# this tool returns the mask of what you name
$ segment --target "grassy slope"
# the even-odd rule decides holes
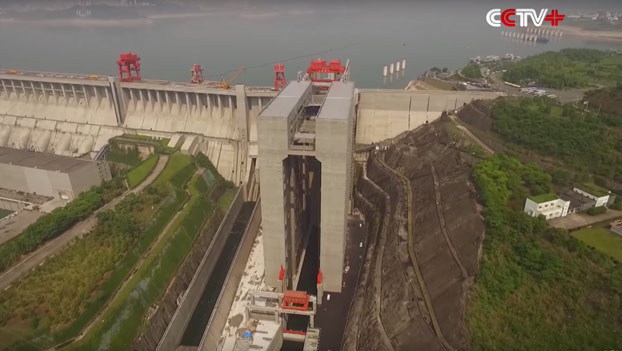
[[[85,349],[124,350],[129,348],[135,335],[142,327],[144,315],[148,307],[157,302],[164,292],[168,284],[185,258],[198,234],[201,227],[213,212],[214,204],[210,203],[205,195],[209,190],[201,175],[195,175],[189,183],[191,197],[181,214],[149,253],[127,285],[120,291],[102,318],[82,341],[73,345],[71,349],[80,350]]]
[[[139,165],[128,172],[127,177],[129,187],[132,189],[134,188],[144,181],[151,173],[157,164],[159,157],[155,155],[149,158]]]
[[[572,235],[576,238],[614,258],[619,261],[622,261],[622,237],[613,233],[609,230],[605,228],[589,228],[573,232]]]
[[[195,169],[189,156],[179,155],[172,155],[165,169],[153,184],[169,195],[160,208],[151,203],[145,204],[146,210],[137,209],[133,214],[148,224],[136,242],[130,242],[122,237],[89,235],[49,261],[50,262],[18,282],[21,292],[38,291],[35,295],[21,293],[17,295],[14,289],[0,296],[0,311],[16,306],[22,306],[23,322],[18,325],[3,326],[0,331],[13,336],[18,333],[30,341],[13,345],[12,349],[21,350],[37,349],[32,345],[42,345],[49,346],[76,336],[98,312],[104,304],[115,292],[144,253],[185,201],[185,192],[179,188]],[[49,330],[49,321],[44,320],[46,311],[50,312],[60,308],[56,313],[74,320],[60,329],[58,325]],[[12,338],[0,338],[0,349],[7,347],[16,340]],[[166,189],[166,184],[174,179],[178,184],[177,188]],[[62,299],[49,305],[39,299]],[[86,288],[90,300],[81,295]],[[36,308],[38,313],[30,312],[28,308]],[[93,283],[99,286],[94,290],[89,290],[94,288]],[[82,300],[74,298],[82,296]],[[25,299],[24,303],[16,303]],[[103,275],[105,280],[100,280]]]
[[[550,228],[543,219],[527,217],[521,210],[521,201],[527,192],[523,185],[524,165],[514,159],[500,154],[477,164],[474,174],[485,209],[487,229],[480,269],[473,287],[467,311],[468,324],[471,331],[473,350],[597,350],[616,349],[622,346],[622,322],[620,318],[622,287],[622,267],[614,265],[611,258],[591,249],[562,230]]]

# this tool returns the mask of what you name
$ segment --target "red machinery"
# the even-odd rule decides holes
[[[304,311],[309,311],[309,300],[310,300],[309,296],[306,292],[302,291],[297,291],[287,290],[283,293],[282,308],[285,309]]]
[[[137,54],[135,54],[131,53],[121,53],[120,58],[117,62],[119,70],[120,81],[125,82],[131,82],[134,80],[141,80],[140,71],[140,59]],[[133,71],[137,75],[133,76]]]
[[[191,83],[198,84],[199,84],[204,82],[203,75],[203,70],[201,66],[197,64],[194,64],[192,69],[191,72]]]
[[[275,63],[274,69],[275,75],[274,86],[274,90],[280,90],[286,85],[286,81],[284,71],[284,65],[280,63],[276,64]]]
[[[311,61],[311,64],[307,70],[308,75],[313,82],[326,82],[339,81],[341,77],[346,71],[346,67],[341,65],[341,60],[331,60],[327,65],[326,60],[319,59]]]

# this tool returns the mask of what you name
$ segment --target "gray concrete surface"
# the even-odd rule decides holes
[[[591,216],[585,213],[574,213],[564,217],[555,218],[548,221],[549,225],[553,227],[560,228],[568,230],[573,230],[577,229],[598,223],[606,221],[612,221],[614,219],[622,217],[622,211],[610,209],[605,213],[599,215]]]
[[[18,235],[26,229],[30,224],[34,223],[37,219],[43,215],[43,212],[25,210],[21,210],[10,217],[0,220],[0,245]]]
[[[162,155],[153,171],[140,185],[133,189],[114,199],[107,204],[103,206],[90,216],[84,220],[76,224],[64,233],[52,240],[48,242],[38,249],[27,256],[21,261],[2,274],[0,277],[0,290],[5,289],[21,276],[44,262],[46,258],[59,252],[74,239],[82,236],[92,230],[97,223],[96,215],[100,212],[113,208],[124,198],[128,195],[140,192],[147,186],[153,182],[164,168],[168,160],[168,156]]]
[[[413,130],[422,125],[433,121],[439,118],[443,111],[452,111],[476,99],[490,100],[506,94],[493,92],[445,91],[439,90],[413,91],[378,89],[361,89],[359,93],[359,100],[356,129],[356,144],[370,144],[393,138],[406,131]]]

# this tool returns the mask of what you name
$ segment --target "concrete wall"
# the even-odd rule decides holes
[[[44,119],[101,125],[115,126],[117,122],[110,83],[106,80],[73,79],[46,77],[39,77],[35,75],[12,75],[0,74],[0,114],[32,117],[40,119]]]
[[[342,274],[344,259],[345,240],[347,227],[347,218],[349,211],[349,194],[350,190],[352,153],[351,152],[351,120],[329,120],[317,119],[316,124],[316,152],[317,158],[321,163],[321,186],[320,267],[323,274],[323,285],[325,291],[331,291],[340,292],[342,287]]]
[[[103,179],[98,166],[94,161],[90,166],[86,167],[82,167],[75,170],[69,173],[69,177],[71,185],[73,191],[76,195],[84,191],[89,190],[92,186],[101,184]]]
[[[285,240],[285,218],[283,161],[288,155],[289,144],[287,119],[280,117],[263,117],[258,121],[259,143],[259,152],[262,156],[258,158],[262,203],[267,204],[262,210],[264,219],[262,224],[264,240],[264,249],[265,281],[268,286],[281,286],[278,278],[281,265],[287,270]]]
[[[607,205],[609,201],[610,196],[608,195],[602,196],[598,196],[594,195],[575,187],[573,190],[574,191],[586,197],[595,201],[596,202],[594,206],[594,207],[598,207]]]
[[[20,191],[58,198],[60,193],[67,194],[71,200],[78,194],[72,187],[68,174],[40,169],[22,167],[14,165],[0,164],[0,174],[2,174],[2,187],[12,190]],[[96,180],[99,180],[99,176],[97,176]]]
[[[260,200],[255,205],[255,206],[230,268],[217,301],[198,350],[209,351],[214,350],[216,345],[218,345],[222,332],[226,324],[227,319],[247,262],[258,230],[261,223],[261,211]]]
[[[491,92],[434,91],[416,91],[361,89],[359,93],[356,133],[356,144],[370,144],[394,137],[403,132],[414,129],[421,125],[438,119],[444,110],[453,110],[475,99],[493,99],[503,95],[501,93]]]
[[[170,322],[168,327],[158,345],[157,350],[166,351],[173,351],[179,343],[197,305],[210,276],[226,242],[228,233],[230,232],[241,207],[245,199],[244,193],[244,189],[240,188],[230,206],[214,237],[199,266],[187,290]]]
[[[27,206],[29,204],[22,202],[7,198],[0,198],[0,209],[4,209],[9,210],[15,212],[17,212],[21,210]]]

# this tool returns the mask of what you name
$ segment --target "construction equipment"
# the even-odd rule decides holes
[[[341,80],[342,76],[347,73],[346,66],[342,66],[341,60],[332,60],[327,64],[326,60],[321,59],[317,59],[312,61],[311,60],[311,64],[307,70],[307,73],[310,77],[313,82],[319,82],[328,83],[333,81],[337,81]]]
[[[220,84],[220,88],[223,89],[230,89],[231,85],[237,80],[240,75],[240,74],[244,72],[246,68],[247,67],[243,66],[241,68],[236,71],[228,81],[225,81],[224,78],[222,80]]]
[[[203,75],[203,70],[201,66],[197,64],[194,64],[192,69],[191,72],[191,83],[198,84],[199,84],[204,82]]]
[[[284,65],[281,63],[277,63],[274,67],[275,76],[274,83],[274,90],[280,91],[286,84],[286,82],[284,70]]]
[[[141,80],[140,71],[140,59],[138,55],[130,52],[131,53],[121,53],[120,58],[117,62],[119,70],[120,81],[125,82],[131,82],[134,80]],[[133,73],[137,74],[134,77]]]

